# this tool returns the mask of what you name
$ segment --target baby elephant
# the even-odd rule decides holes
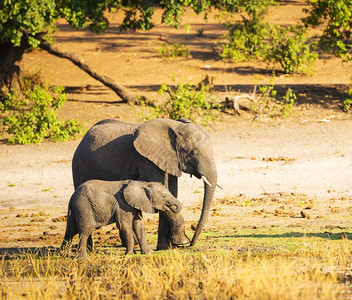
[[[171,225],[171,242],[175,244],[186,244],[190,242],[185,234],[183,216],[179,213],[183,205],[160,183],[127,180],[125,181],[111,181],[91,180],[84,183],[76,189],[70,200],[68,207],[68,213],[66,230],[62,248],[66,245],[71,242],[73,237],[78,233],[80,238],[78,249],[78,258],[85,258],[87,254],[87,244],[92,248],[92,239],[91,235],[93,230],[115,222],[119,230],[122,243],[126,248],[126,254],[133,253],[134,243],[134,234],[135,234],[143,254],[152,252],[151,248],[147,245],[143,221],[141,212],[155,213],[161,210],[167,217]]]

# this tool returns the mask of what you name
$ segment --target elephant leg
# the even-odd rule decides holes
[[[171,227],[169,222],[164,212],[160,211],[159,214],[159,220],[158,235],[157,250],[165,250],[170,249],[172,248],[172,244],[170,243],[169,239],[171,232]]]
[[[171,229],[171,225],[168,219],[163,212],[159,212],[159,218],[158,237],[157,250],[164,250],[172,248],[172,244],[170,241]],[[168,188],[172,195],[176,198],[177,198],[178,192],[178,178],[175,176],[168,174],[168,178],[167,182],[166,180],[164,181],[168,183]]]
[[[87,255],[87,241],[90,235],[89,233],[85,232],[81,233],[80,234],[80,239],[78,248],[78,252],[77,259],[84,259]]]
[[[133,231],[134,245],[138,245],[139,244],[139,240],[135,232]]]
[[[172,195],[176,198],[177,198],[178,194],[178,177],[174,176],[169,174],[168,179],[168,188]]]
[[[120,236],[122,243],[122,244],[126,249],[125,255],[126,254],[133,254],[134,252],[134,238],[132,226],[132,222],[129,223],[129,225],[121,224],[121,221],[119,225]]]
[[[92,234],[91,233],[88,237],[87,242],[87,247],[88,251],[93,251],[94,249],[94,243],[92,238]]]
[[[135,232],[133,232],[133,235],[134,245],[138,245],[139,243],[138,239]],[[123,247],[127,247],[127,244],[126,246],[125,241],[121,238],[121,234],[120,236],[122,244]]]
[[[148,254],[152,252],[152,250],[147,243],[145,232],[145,228],[143,219],[139,216],[133,220],[133,226],[134,236],[137,237],[139,245],[140,245],[142,255],[143,254]]]
[[[89,251],[93,251],[94,249],[94,242],[92,236],[92,235],[91,233],[88,237],[87,242],[87,250]]]

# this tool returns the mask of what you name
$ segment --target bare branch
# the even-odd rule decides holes
[[[121,98],[124,103],[131,103],[135,104],[139,101],[138,97],[130,93],[122,84],[115,80],[105,75],[101,75],[95,70],[86,64],[84,60],[75,53],[67,52],[62,52],[56,47],[44,41],[40,44],[40,48],[41,48],[56,56],[70,60],[74,64],[84,71],[89,75],[95,79],[99,81],[112,90]]]

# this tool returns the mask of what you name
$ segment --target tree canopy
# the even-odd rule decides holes
[[[352,0],[326,0],[324,1],[310,1],[310,8],[305,10],[306,14],[307,12],[309,16],[303,19],[304,23],[308,26],[316,27],[320,25],[324,26],[324,32],[320,37],[319,46],[323,51],[332,53],[343,58],[345,60],[352,60],[352,43],[351,39],[352,33]]]
[[[75,28],[84,28],[88,27],[97,33],[104,31],[110,25],[104,14],[107,9],[117,11],[123,9],[125,16],[120,29],[147,30],[153,28],[152,17],[155,5],[160,5],[164,10],[162,21],[175,26],[180,23],[183,10],[183,6],[187,5],[193,8],[196,12],[200,12],[207,8],[211,5],[211,1],[203,1],[187,0],[175,1],[171,0],[151,1],[147,1],[139,0],[135,1],[117,0],[87,0],[83,1],[71,0],[62,1],[58,0],[3,0],[0,4],[0,43],[10,43],[17,47],[21,45],[21,41],[25,38],[31,47],[37,47],[41,41],[42,33],[51,34],[55,28],[55,21],[60,18],[66,19],[69,24]]]
[[[35,48],[39,46],[44,42],[53,43],[51,35],[56,29],[55,23],[59,18],[63,18],[74,28],[88,28],[97,33],[104,31],[110,25],[105,15],[107,9],[114,11],[123,10],[125,15],[124,19],[120,27],[121,30],[132,29],[150,30],[153,26],[152,20],[155,4],[160,6],[164,9],[162,21],[175,26],[179,24],[183,10],[183,6],[187,5],[193,7],[198,13],[211,5],[211,1],[184,0],[174,1],[175,0],[147,1],[139,0],[135,1],[127,0],[87,0],[83,1],[73,0],[4,0],[0,2],[0,55],[2,59],[0,62],[0,93],[4,87],[8,90],[13,89],[20,91],[21,89],[19,79],[20,69],[20,64],[24,52],[30,48]],[[51,53],[57,53],[56,49],[51,49]],[[48,43],[47,43],[44,49],[48,50]],[[59,54],[64,58],[65,54]],[[67,59],[71,55],[66,55]]]

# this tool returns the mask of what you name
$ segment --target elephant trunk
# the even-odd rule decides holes
[[[190,241],[185,232],[185,224],[183,216],[180,212],[176,214],[175,213],[172,219],[173,221],[171,225],[171,229],[170,240],[172,244],[177,245],[185,245],[189,243]]]
[[[179,213],[181,211],[182,207],[182,203],[178,200],[175,197],[174,200],[168,200],[166,204],[169,209],[174,213]]]
[[[207,180],[206,182],[204,179],[204,192],[203,205],[201,215],[196,229],[192,240],[190,245],[192,246],[196,244],[196,242],[206,223],[210,213],[210,210],[212,201],[215,191],[217,184],[217,175],[216,168],[214,171],[207,176],[205,176]]]

